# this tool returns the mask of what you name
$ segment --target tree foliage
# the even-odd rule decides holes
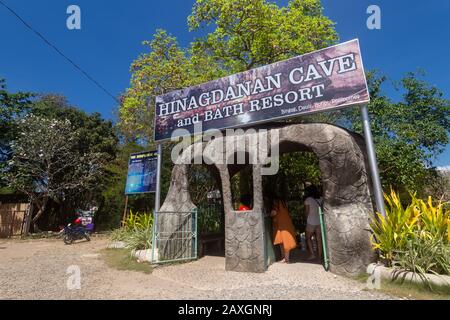
[[[131,66],[132,77],[130,87],[124,96],[119,110],[120,120],[119,127],[128,139],[141,141],[152,146],[154,97],[169,91],[201,83],[224,76],[299,55],[334,44],[338,39],[333,22],[325,16],[319,0],[290,0],[285,8],[265,0],[197,0],[188,19],[188,28],[193,31],[204,31],[205,35],[192,42],[188,48],[181,48],[174,37],[159,29],[151,41],[144,42],[150,51],[141,55]],[[429,85],[414,73],[407,74],[397,85],[403,94],[401,101],[392,101],[383,91],[387,78],[370,71],[368,75],[371,101],[369,109],[372,121],[372,126],[383,186],[421,191],[435,174],[432,169],[433,161],[448,143],[449,121],[449,103],[438,89]],[[326,122],[336,124],[357,132],[362,133],[359,108],[355,107],[342,111],[319,114],[287,120],[298,122]],[[280,177],[296,176],[311,182],[316,181],[319,172],[315,158],[288,155],[281,160],[292,165],[281,166]],[[302,171],[308,170],[308,178]]]
[[[180,48],[175,37],[169,35],[163,30],[158,30],[151,41],[144,41],[144,45],[150,49],[149,53],[142,54],[131,66],[132,77],[130,87],[124,95],[119,111],[120,121],[119,125],[123,134],[130,139],[140,139],[146,142],[152,142],[154,100],[155,96],[174,90],[204,82],[234,73],[325,47],[337,40],[337,36],[333,26],[333,22],[323,15],[320,0],[291,0],[287,7],[279,7],[275,4],[266,0],[197,0],[188,19],[189,29],[196,30],[214,23],[215,29],[202,38],[197,39],[186,49]]]
[[[215,29],[203,38],[194,42],[192,46],[193,55],[205,55],[210,57],[217,67],[223,69],[227,74],[248,70],[255,67],[271,63],[329,46],[337,40],[337,35],[334,29],[334,23],[323,15],[323,11],[319,0],[291,0],[286,7],[280,7],[276,4],[265,0],[197,0],[188,19],[189,30],[195,30],[214,23]]]
[[[31,114],[15,122],[19,133],[11,145],[12,157],[8,162],[8,167],[5,177],[10,187],[26,194],[38,210],[32,221],[37,229],[36,222],[45,211],[49,199],[60,201],[75,193],[83,193],[96,185],[98,179],[101,175],[105,159],[103,154],[94,151],[80,153],[78,148],[81,132],[74,129],[69,120],[59,120],[40,117]]]
[[[11,108],[11,116],[2,118],[8,128],[13,128],[13,132],[8,135],[7,146],[11,150],[10,161],[3,161],[3,172],[1,181],[9,186],[13,191],[27,194],[38,210],[33,220],[36,228],[42,215],[46,218],[42,220],[65,221],[77,209],[83,208],[89,203],[98,202],[107,177],[105,164],[115,158],[118,142],[112,122],[103,120],[98,113],[88,114],[74,107],[70,106],[65,97],[57,95],[48,95],[14,94],[16,99],[3,99],[11,105],[16,105],[16,108]],[[66,212],[59,212],[59,219],[49,219],[48,215],[58,214],[58,209]],[[32,96],[37,98],[30,100]]]
[[[107,160],[113,159],[116,155],[118,138],[117,137],[116,130],[112,121],[102,119],[101,115],[97,112],[89,114],[73,106],[71,106],[65,97],[58,95],[49,94],[41,95],[30,107],[30,113],[37,116],[49,119],[69,120],[72,126],[79,132],[78,147],[80,153],[91,152],[99,152],[104,154]]]
[[[371,127],[374,137],[381,178],[385,188],[391,186],[397,190],[411,190],[422,191],[434,178],[433,160],[442,152],[449,141],[450,119],[450,101],[444,98],[443,93],[435,87],[431,86],[423,80],[418,73],[409,73],[397,83],[397,88],[402,94],[400,101],[394,102],[383,92],[382,85],[386,83],[387,78],[370,71],[368,78],[371,97],[371,101],[368,107],[371,118]],[[340,121],[347,124],[348,129],[362,133],[362,125],[358,108],[353,108],[343,113]]]
[[[1,170],[2,163],[8,159],[10,153],[9,144],[10,140],[14,138],[16,131],[16,129],[13,124],[13,120],[24,114],[29,107],[33,96],[31,93],[23,92],[12,93],[8,91],[7,92],[6,81],[0,78],[0,170]]]
[[[284,59],[328,46],[337,40],[333,22],[323,15],[322,8],[319,0],[291,0],[286,7],[280,7],[273,3],[265,0],[197,0],[193,8],[192,13],[188,18],[189,30],[198,30],[213,25],[214,29],[205,36],[196,40],[187,48],[180,48],[176,39],[163,30],[158,30],[151,41],[144,41],[144,45],[149,49],[149,53],[144,53],[133,62],[130,69],[132,75],[130,87],[123,96],[119,111],[119,129],[128,141],[135,141],[152,146],[154,101],[155,96],[174,90],[201,83],[269,63]],[[163,181],[168,181],[170,176],[169,169],[163,175]],[[165,162],[162,167],[170,169],[170,163]],[[166,154],[170,145],[164,147]]]
[[[184,51],[179,48],[175,38],[169,35],[164,30],[158,30],[152,41],[145,41],[142,43],[150,49],[150,53],[141,55],[131,66],[132,77],[131,82],[131,86],[123,97],[119,112],[120,121],[119,126],[123,135],[130,140],[140,139],[146,142],[151,141],[152,133],[153,113],[154,97],[168,91],[177,89],[191,84],[189,74],[190,63]]]

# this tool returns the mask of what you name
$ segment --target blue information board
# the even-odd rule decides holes
[[[126,195],[132,194],[147,193],[156,191],[157,163],[157,151],[145,151],[147,152],[134,153],[130,155],[126,185],[125,190]]]

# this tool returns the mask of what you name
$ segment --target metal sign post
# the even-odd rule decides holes
[[[361,114],[363,125],[364,134],[368,156],[369,164],[371,172],[373,187],[377,209],[382,215],[384,217],[386,217],[383,194],[379,174],[377,163],[376,155],[371,131],[370,122],[367,105],[361,105]]]
[[[160,205],[161,183],[161,174],[162,152],[162,144],[158,142],[157,149],[157,172],[156,179],[155,202],[155,207],[153,215],[152,239],[151,246],[152,250],[151,257],[151,263],[155,263],[159,261],[158,246],[157,241],[158,219],[158,213],[160,209]]]
[[[161,173],[162,153],[162,145],[160,142],[157,146],[157,174],[156,183],[155,202],[155,212],[158,212],[160,209],[160,204],[161,184]]]
[[[125,224],[125,220],[127,217],[128,201],[128,195],[126,195],[125,200],[125,206],[123,215],[122,220],[122,226],[126,225]]]

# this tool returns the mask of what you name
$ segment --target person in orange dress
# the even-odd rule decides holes
[[[273,219],[273,240],[274,245],[281,245],[282,253],[284,254],[284,258],[281,262],[289,263],[290,251],[297,246],[295,238],[295,229],[291,219],[289,215],[286,203],[282,200],[278,199],[273,199],[272,204],[271,216]]]

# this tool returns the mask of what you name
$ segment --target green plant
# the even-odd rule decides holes
[[[370,223],[373,232],[372,239],[373,248],[379,250],[380,256],[388,266],[395,266],[400,272],[407,271],[416,273],[427,283],[425,273],[444,274],[450,274],[450,247],[449,240],[450,213],[445,204],[440,201],[434,202],[432,197],[428,197],[427,201],[417,198],[416,194],[411,194],[411,201],[405,208],[401,203],[399,195],[392,189],[389,195],[385,194],[386,204],[386,219],[380,214]]]
[[[119,228],[114,230],[113,230],[110,235],[110,239],[114,241],[123,241],[125,240],[126,232],[125,228]]]
[[[111,235],[111,239],[117,241],[122,241],[125,243],[126,247],[132,250],[140,250],[149,249],[151,245],[153,222],[153,217],[151,213],[134,213],[130,210],[130,214],[126,220],[124,225],[122,228],[114,230]]]
[[[425,237],[418,235],[409,240],[405,249],[397,251],[393,265],[400,270],[413,272],[419,276],[425,283],[429,283],[425,275],[427,273],[450,275],[450,245],[442,238]]]
[[[128,232],[127,231],[124,241],[126,244],[127,248],[129,248],[133,250],[145,250],[151,248],[152,230],[151,228],[141,229],[143,228],[135,228]]]
[[[153,218],[152,214],[140,213],[136,213],[134,214],[130,209],[130,213],[129,215],[125,221],[125,228],[130,229],[136,228],[141,229],[148,229],[153,223]]]
[[[417,210],[414,210],[414,206],[410,205],[404,208],[397,193],[391,189],[391,194],[385,194],[386,208],[386,219],[379,212],[370,224],[373,232],[372,237],[372,242],[374,250],[379,250],[380,256],[386,263],[390,267],[394,258],[395,251],[404,249],[408,241],[413,235],[419,216]]]
[[[419,220],[418,227],[423,235],[430,237],[446,240],[450,243],[450,235],[449,231],[450,227],[449,210],[445,208],[445,204],[440,201],[434,204],[430,195],[426,202],[413,196],[412,202],[415,207],[415,209],[419,211],[421,215],[421,219]]]

